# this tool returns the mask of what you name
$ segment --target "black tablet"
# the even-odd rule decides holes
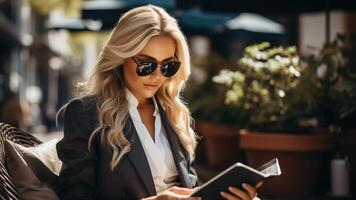
[[[228,192],[228,186],[235,186],[241,188],[243,183],[247,183],[253,186],[264,179],[273,176],[277,176],[281,174],[281,172],[277,158],[275,158],[256,169],[250,167],[239,162],[234,164],[195,190],[190,196],[197,196],[202,197],[203,200],[214,200],[223,199],[219,192],[223,191]]]

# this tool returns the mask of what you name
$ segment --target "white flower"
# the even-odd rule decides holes
[[[267,57],[266,53],[262,52],[256,52],[256,54],[255,54],[257,59],[267,59]]]
[[[299,61],[299,57],[295,56],[297,57],[293,57],[292,59],[292,63],[295,65],[298,65]]]
[[[320,79],[324,79],[326,78],[327,70],[327,66],[324,64],[323,64],[317,68],[317,72],[315,73],[317,73],[317,77]]]
[[[286,97],[285,96],[285,92],[283,90],[279,90],[278,93],[278,95],[282,98]]]
[[[270,72],[274,73],[278,73],[281,69],[282,66],[280,65],[282,64],[275,60],[268,60],[268,68]]]
[[[291,65],[288,69],[290,73],[292,73],[294,76],[299,77],[300,77],[301,73],[295,68],[292,66]]]

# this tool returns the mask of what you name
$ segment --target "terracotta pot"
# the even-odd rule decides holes
[[[337,153],[338,153],[343,157],[347,156],[350,164],[350,190],[351,194],[355,195],[356,193],[356,130],[354,130],[346,133],[341,136],[338,141],[337,148]]]
[[[197,121],[198,125],[197,133],[202,136],[205,144],[206,157],[208,165],[214,168],[223,169],[227,167],[236,162],[245,162],[243,151],[238,147],[239,141],[239,134],[238,136],[239,129],[229,126],[219,124],[215,124],[203,121]]]
[[[240,133],[240,147],[245,150],[248,164],[253,167],[257,167],[273,158],[278,158],[282,172],[281,176],[271,178],[264,181],[264,185],[259,191],[260,197],[300,197],[315,196],[326,193],[329,188],[329,182],[331,151],[334,145],[332,136],[328,134],[306,135],[279,134],[269,133],[254,132],[243,130]]]

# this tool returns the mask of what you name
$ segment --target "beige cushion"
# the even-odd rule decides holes
[[[56,147],[57,139],[44,143],[35,147],[24,147],[10,141],[5,141],[6,162],[9,173],[12,178],[15,185],[24,200],[58,200],[57,196],[48,186],[55,184],[61,167],[62,163],[57,156]]]
[[[41,181],[46,183],[51,186],[55,186],[57,183],[62,164],[61,160],[58,157],[56,149],[56,145],[59,139],[54,139],[47,142],[45,142],[37,146],[33,147],[25,147],[19,144],[15,144],[17,148],[22,155],[25,160],[34,173]]]

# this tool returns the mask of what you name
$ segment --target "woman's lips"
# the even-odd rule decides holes
[[[157,89],[159,85],[157,84],[143,84],[150,89]]]

